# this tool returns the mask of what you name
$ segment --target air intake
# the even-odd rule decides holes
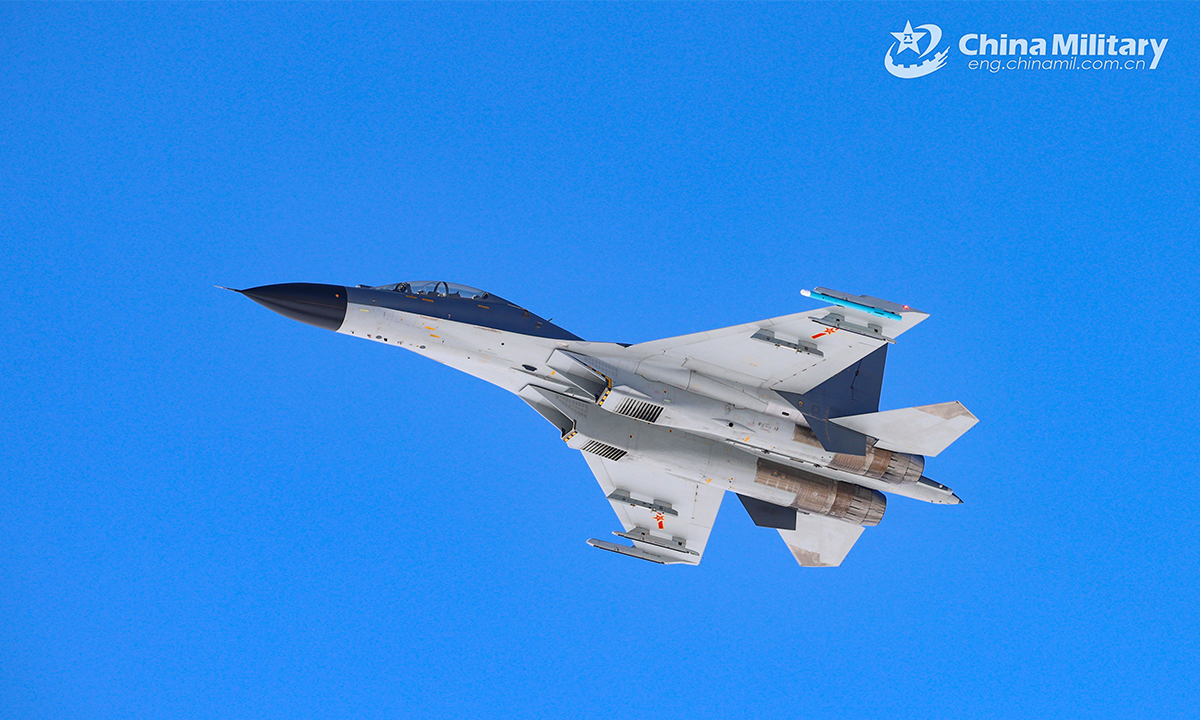
[[[662,412],[663,408],[659,406],[646,402],[631,398],[625,398],[617,409],[615,413],[650,423],[655,423]]]
[[[617,461],[626,455],[627,451],[617,448],[595,440],[590,440],[580,449],[585,452],[589,452],[610,460]]]

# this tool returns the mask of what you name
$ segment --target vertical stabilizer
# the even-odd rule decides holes
[[[799,409],[825,450],[831,452],[863,456],[866,452],[867,436],[853,428],[830,422],[833,418],[870,414],[878,411],[888,346],[886,344],[810,391],[804,394],[783,392],[779,393]]]

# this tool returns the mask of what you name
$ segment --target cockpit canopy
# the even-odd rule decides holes
[[[515,304],[478,288],[442,281],[410,281],[377,286],[357,285],[363,294],[350,293],[350,302],[390,309],[463,323],[539,337],[567,340],[582,339]]]
[[[483,290],[459,284],[442,281],[412,281],[371,287],[375,290],[401,292],[416,295],[459,298],[508,302]]]

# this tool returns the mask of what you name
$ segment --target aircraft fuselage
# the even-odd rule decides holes
[[[792,404],[775,392],[626,355],[624,344],[588,342],[525,310],[486,293],[415,292],[398,289],[296,284],[251,289],[244,294],[281,314],[344,334],[409,350],[503,388],[528,400],[563,409],[562,435],[569,445],[583,450],[589,441],[603,444],[612,453],[628,454],[658,471],[698,483],[713,484],[774,505],[804,507],[796,504],[807,488],[832,499],[842,486],[863,488],[868,494],[890,493],[934,503],[953,504],[961,501],[948,489],[922,476],[924,458],[870,448],[864,457],[826,452]]]

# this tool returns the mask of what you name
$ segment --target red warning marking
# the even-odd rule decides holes
[[[837,332],[837,328],[827,328],[827,329],[817,334],[812,336],[811,339],[816,339],[826,335],[831,335]]]
[[[658,529],[664,529],[664,523],[665,517],[662,512],[655,512],[654,517],[658,524]]]

